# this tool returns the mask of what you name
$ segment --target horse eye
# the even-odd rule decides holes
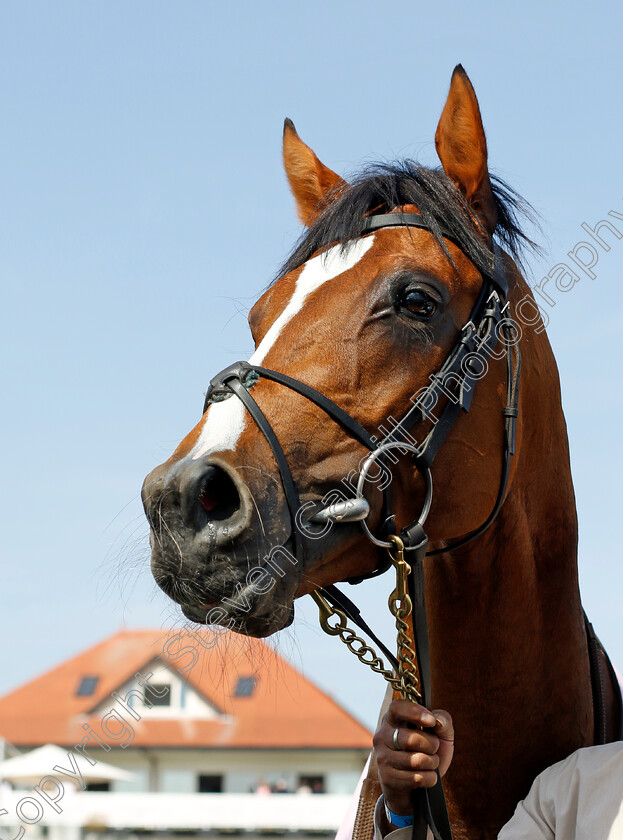
[[[407,290],[403,295],[401,301],[401,308],[405,309],[413,316],[423,320],[428,320],[433,316],[437,308],[437,301],[425,292],[419,289]]]

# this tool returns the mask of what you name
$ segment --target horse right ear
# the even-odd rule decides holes
[[[344,180],[320,161],[315,154],[300,138],[291,119],[286,119],[284,124],[283,143],[283,157],[285,170],[296,204],[298,214],[301,221],[308,226],[314,221],[323,207],[325,198],[329,192],[347,184]]]
[[[438,125],[435,137],[436,149],[446,174],[458,187],[488,232],[492,235],[497,223],[497,210],[487,166],[487,145],[478,103],[473,87],[463,67],[459,64],[454,70],[447,100]]]

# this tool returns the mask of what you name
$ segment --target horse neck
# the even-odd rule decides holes
[[[480,684],[489,691],[493,682],[502,691],[505,676],[498,668],[508,660],[521,675],[522,695],[530,688],[539,693],[543,678],[539,666],[546,666],[548,675],[564,674],[585,658],[584,629],[577,575],[577,528],[572,484],[559,474],[552,483],[546,485],[540,472],[535,472],[532,486],[514,483],[495,523],[486,534],[461,551],[426,560],[427,596],[431,642],[445,640],[439,647],[439,662],[434,664],[435,684],[440,686],[448,650],[460,650],[464,666],[472,664],[477,673],[472,676],[474,689]],[[482,663],[494,659],[497,668],[482,668]],[[536,667],[530,671],[525,669],[527,655]],[[453,682],[457,675],[454,671],[449,676]]]
[[[532,378],[536,389],[531,392],[529,370],[523,398],[526,406],[544,405],[545,415],[525,411],[516,468],[505,503],[490,530],[461,550],[427,559],[425,566],[427,605],[431,650],[433,706],[451,711],[457,734],[457,753],[447,781],[455,818],[466,825],[503,824],[538,772],[578,748],[592,743],[593,727],[589,664],[577,577],[577,523],[566,432],[555,368],[549,392],[542,378]],[[483,772],[483,790],[494,789],[494,796],[484,798],[497,814],[480,812],[480,806],[473,803],[474,775]]]

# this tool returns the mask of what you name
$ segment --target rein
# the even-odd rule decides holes
[[[204,414],[210,404],[235,395],[242,402],[269,443],[278,467],[291,520],[295,559],[304,558],[306,537],[296,518],[302,506],[286,456],[270,423],[249,391],[261,377],[289,388],[317,405],[349,435],[371,451],[361,468],[355,497],[317,511],[309,521],[333,523],[359,521],[367,537],[380,549],[378,566],[372,573],[347,580],[354,584],[383,573],[393,564],[398,582],[388,602],[398,630],[398,657],[391,654],[364,621],[355,605],[336,586],[328,586],[311,593],[320,610],[320,624],[325,633],[338,636],[358,658],[382,676],[405,698],[430,707],[431,668],[426,616],[423,557],[452,551],[476,539],[490,527],[502,507],[508,485],[511,458],[514,453],[521,364],[516,327],[508,311],[508,289],[501,248],[493,242],[494,269],[483,277],[483,283],[469,317],[444,363],[391,432],[379,441],[338,405],[317,390],[285,374],[245,362],[235,362],[211,380],[204,406]],[[476,382],[484,376],[498,341],[502,341],[507,362],[507,398],[502,413],[504,424],[503,464],[497,498],[490,515],[476,530],[439,549],[427,550],[428,540],[424,528],[433,497],[432,464],[462,410],[469,412]],[[396,534],[391,499],[391,481],[384,487],[379,531],[374,535],[365,520],[370,510],[363,493],[367,476],[374,462],[384,463],[385,455],[394,449],[411,455],[425,482],[425,498],[420,516]],[[434,788],[414,790],[413,840],[425,840],[429,826],[436,840],[451,840],[452,836],[441,780],[438,773]],[[385,227],[403,226],[431,230],[418,213],[391,213],[369,216],[362,225],[361,236]],[[409,433],[413,426],[431,417],[430,411],[442,397],[448,401],[421,444],[417,445]],[[349,618],[382,649],[394,670],[387,669],[374,650],[346,626]],[[407,619],[412,619],[414,647],[409,640]],[[441,235],[454,241],[452,234],[442,228]],[[337,624],[328,624],[331,617],[337,617]]]

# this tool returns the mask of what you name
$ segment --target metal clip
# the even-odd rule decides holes
[[[404,619],[408,617],[412,610],[412,604],[408,592],[408,576],[411,572],[411,568],[404,558],[404,544],[401,538],[396,535],[389,535],[387,540],[393,543],[393,548],[387,549],[396,572],[396,586],[389,598],[389,608],[393,615]]]
[[[319,590],[313,590],[310,594],[313,599],[316,603],[319,609],[319,622],[321,627],[328,635],[337,636],[346,627],[347,617],[343,612],[332,607],[321,594]],[[329,625],[329,619],[334,615],[338,617],[338,623],[334,626]]]

